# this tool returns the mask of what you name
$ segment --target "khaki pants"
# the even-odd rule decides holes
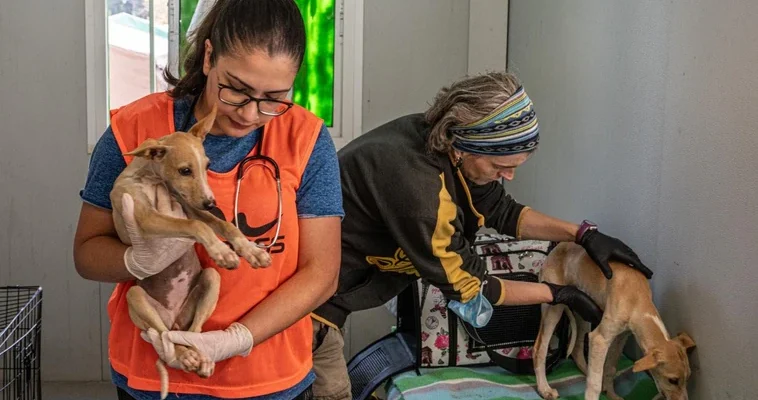
[[[313,324],[313,368],[316,375],[316,379],[312,387],[314,400],[352,400],[351,387],[346,365],[346,361],[343,353],[344,341],[342,332],[312,318]]]

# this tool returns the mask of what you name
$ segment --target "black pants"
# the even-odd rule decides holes
[[[310,385],[308,388],[299,395],[292,400],[310,400],[313,398],[312,389]],[[134,398],[121,388],[117,388],[118,400],[134,400]]]

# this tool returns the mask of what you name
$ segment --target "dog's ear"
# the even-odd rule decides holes
[[[694,341],[687,333],[683,332],[682,332],[672,339],[672,340],[677,342],[683,346],[685,350],[688,350],[696,346],[695,342]]]
[[[125,155],[140,157],[156,161],[161,161],[165,156],[169,149],[169,146],[162,144],[157,140],[152,138],[147,139],[136,148],[129,152],[125,153]]]
[[[658,355],[658,350],[654,350],[643,357],[636,361],[633,366],[633,372],[638,373],[636,372],[646,371],[655,367],[659,364]]]
[[[214,101],[211,111],[203,118],[195,124],[191,128],[188,133],[198,138],[202,141],[204,140],[207,134],[211,129],[215,120],[217,112],[217,105]]]

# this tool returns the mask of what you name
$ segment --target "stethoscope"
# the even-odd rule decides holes
[[[263,146],[264,134],[264,128],[262,127],[255,154],[246,157],[239,162],[236,174],[236,185],[234,201],[234,217],[235,225],[239,230],[238,203],[241,181],[247,169],[246,166],[250,161],[263,161],[260,165],[268,169],[273,175],[276,182],[278,202],[277,209],[276,231],[273,238],[269,244],[265,245],[256,243],[256,245],[269,251],[275,244],[278,240],[280,232],[282,220],[282,194],[280,172],[278,164],[270,157],[261,154],[261,150]],[[190,117],[194,114],[194,109],[200,96],[196,96],[193,101],[189,111],[184,118],[181,131],[188,132]]]

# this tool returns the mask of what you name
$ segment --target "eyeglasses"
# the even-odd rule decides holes
[[[218,95],[220,101],[226,104],[238,107],[244,106],[251,102],[256,102],[258,111],[262,114],[270,116],[278,116],[283,114],[293,106],[293,103],[279,100],[264,98],[263,99],[254,97],[242,92],[241,92],[230,86],[218,83],[219,90]]]

